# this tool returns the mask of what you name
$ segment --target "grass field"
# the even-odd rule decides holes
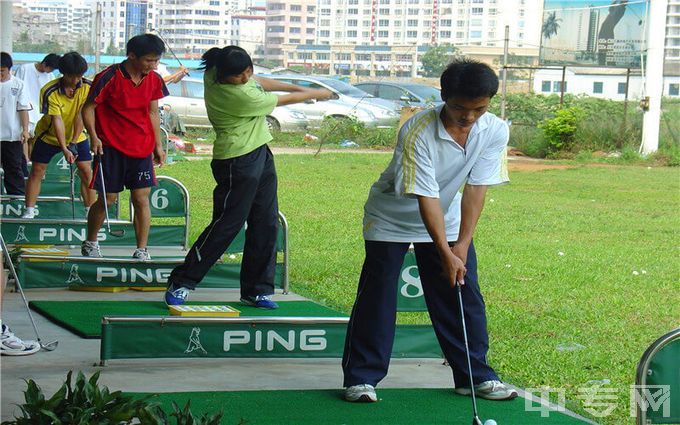
[[[537,171],[511,171],[511,185],[490,189],[475,239],[479,260],[480,283],[487,301],[491,342],[490,361],[505,380],[524,388],[565,389],[569,407],[585,415],[600,414],[607,409],[589,404],[601,402],[605,390],[617,397],[614,411],[596,421],[606,424],[634,423],[629,414],[629,386],[633,384],[637,361],[648,345],[660,335],[680,325],[680,232],[680,170],[676,168],[620,167],[574,164],[572,168]],[[277,155],[280,208],[290,223],[291,258],[290,271],[292,290],[337,310],[350,311],[363,256],[361,232],[362,207],[370,187],[391,157],[383,154],[322,154],[318,157],[307,155]],[[208,161],[191,161],[163,168],[159,173],[179,178],[191,192],[191,237],[192,241],[210,221],[212,180]],[[400,323],[427,323],[424,313],[401,313]]]

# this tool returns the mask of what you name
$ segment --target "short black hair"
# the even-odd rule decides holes
[[[202,63],[200,69],[209,70],[216,67],[216,81],[222,81],[226,77],[235,76],[241,74],[250,67],[254,66],[251,58],[247,52],[242,47],[231,45],[223,48],[212,48],[202,55]]]
[[[86,60],[77,52],[73,51],[65,54],[59,59],[58,68],[62,75],[83,75],[87,71],[88,67]]]
[[[5,67],[10,69],[12,68],[13,64],[12,58],[10,54],[6,52],[1,52],[0,55],[0,67]]]
[[[458,58],[451,62],[442,74],[440,80],[442,100],[446,101],[450,97],[458,96],[472,99],[482,97],[487,97],[491,98],[497,93],[499,84],[498,77],[491,67],[481,62],[467,58]]]
[[[153,34],[141,34],[131,38],[126,45],[126,55],[132,53],[138,58],[149,54],[160,55],[166,52],[165,45],[161,38]]]
[[[46,55],[41,62],[44,65],[53,69],[58,69],[59,65],[60,56],[54,53],[49,53],[51,54]]]

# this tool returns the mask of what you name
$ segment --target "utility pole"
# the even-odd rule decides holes
[[[504,54],[503,62],[502,79],[502,87],[501,110],[501,119],[506,120],[506,102],[507,80],[507,73],[509,42],[509,27],[507,24],[505,27]]]
[[[100,71],[100,62],[101,40],[101,32],[102,10],[101,3],[99,0],[96,5],[95,30],[96,31],[95,38],[95,74]]]
[[[656,0],[650,2],[647,26],[648,30],[647,41],[647,58],[646,73],[644,107],[642,138],[640,153],[644,155],[650,154],[658,150],[661,110],[661,99],[663,92],[663,70],[665,35],[665,26],[668,0]]]

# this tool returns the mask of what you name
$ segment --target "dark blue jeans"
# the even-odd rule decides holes
[[[359,283],[357,295],[348,326],[343,358],[344,386],[363,384],[376,385],[387,375],[395,332],[398,277],[409,243],[365,241],[366,256]],[[457,289],[451,287],[443,275],[440,258],[433,243],[414,244],[417,263],[426,303],[435,332],[445,357],[452,369],[456,386],[470,386],[469,381]],[[478,283],[475,248],[471,242],[467,257],[465,282],[462,291],[474,384],[498,378],[493,369],[487,364],[488,338],[485,305]]]
[[[169,282],[175,287],[186,287],[194,290],[208,271],[225,252],[245,223],[248,223],[240,275],[241,297],[273,294],[276,257],[276,245],[278,225],[277,179],[273,156],[268,147],[264,145],[250,153],[234,158],[223,160],[213,160],[211,164],[213,175],[217,185],[213,193],[213,214],[212,221],[199,237],[188,253],[183,264],[176,267],[169,276]]]

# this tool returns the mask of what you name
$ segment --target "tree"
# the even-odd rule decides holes
[[[552,12],[548,14],[548,15],[542,27],[542,34],[545,39],[550,39],[554,35],[556,35],[560,27],[559,23],[563,20],[556,17],[556,12]]]
[[[421,59],[424,75],[426,77],[439,77],[441,74],[452,59],[460,54],[458,49],[454,46],[446,45],[436,45],[430,47],[423,55]]]

